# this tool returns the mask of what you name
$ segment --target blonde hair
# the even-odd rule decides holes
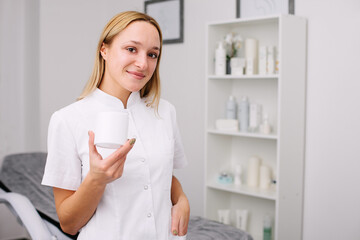
[[[160,27],[156,20],[146,14],[134,11],[126,11],[128,12],[123,12],[116,15],[110,20],[104,28],[98,43],[95,60],[94,66],[90,77],[81,94],[78,98],[78,100],[82,99],[87,96],[95,90],[100,84],[103,78],[105,70],[105,61],[102,56],[100,52],[103,43],[110,45],[117,34],[124,30],[127,26],[133,22],[138,21],[144,21],[149,23],[156,27],[158,31],[160,39],[160,52],[157,61],[157,65],[152,77],[140,91],[140,98],[147,98],[148,105],[154,107],[157,111],[160,99],[160,81],[159,68],[161,55],[162,45],[162,35]]]

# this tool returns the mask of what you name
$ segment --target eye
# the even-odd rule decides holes
[[[149,57],[154,59],[158,58],[158,55],[154,53],[149,53],[148,55]]]
[[[132,47],[128,47],[127,50],[130,52],[135,53],[136,51],[136,49]]]

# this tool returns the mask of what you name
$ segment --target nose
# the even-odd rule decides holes
[[[148,59],[147,54],[138,54],[137,59],[136,57],[135,65],[141,70],[145,70],[148,66],[148,61],[147,63]]]

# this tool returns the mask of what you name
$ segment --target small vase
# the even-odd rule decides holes
[[[230,60],[228,57],[226,60],[226,74],[231,74],[231,69]]]

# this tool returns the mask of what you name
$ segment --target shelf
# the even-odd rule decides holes
[[[245,185],[237,186],[233,184],[228,184],[228,185],[216,183],[217,182],[212,182],[207,184],[207,187],[223,191],[225,191],[248,196],[271,200],[276,200],[276,191],[272,190],[264,190],[257,188],[252,188]]]
[[[241,132],[227,131],[222,131],[214,129],[208,129],[207,132],[211,134],[225,135],[241,137],[246,137],[264,139],[268,139],[277,140],[277,135],[273,134],[268,135],[256,133]]]
[[[211,79],[217,80],[224,79],[278,79],[278,74],[274,74],[270,75],[238,75],[240,76],[232,75],[220,75],[222,76],[214,75],[209,75],[208,78]]]
[[[273,234],[272,239],[283,240],[289,239],[296,240],[301,240],[302,235],[304,156],[305,140],[304,136],[305,122],[304,116],[306,99],[306,20],[292,15],[280,15],[249,19],[239,19],[209,23],[206,30],[207,34],[206,41],[205,98],[205,201],[204,208],[205,216],[214,220],[218,219],[218,209],[247,209],[249,214],[247,231],[257,240],[262,238],[263,215],[268,214],[273,218]],[[218,43],[229,33],[240,34],[243,39],[250,38],[258,39],[257,46],[276,46],[279,61],[280,71],[274,74],[236,75],[227,74],[221,75],[215,75],[215,66],[216,50]],[[230,95],[239,100],[246,95],[250,103],[261,104],[263,114],[267,112],[272,130],[271,134],[262,134],[258,132],[248,132],[219,130],[215,127],[216,120],[224,117],[224,111]],[[218,182],[216,177],[222,169],[231,170],[238,165],[244,167],[246,176],[252,169],[249,164],[249,157],[257,155],[261,160],[260,164],[271,168],[270,179],[277,179],[277,184],[266,190],[255,187],[249,187],[246,182],[240,186],[233,184],[223,184]],[[256,166],[256,171],[260,172],[260,167]],[[246,52],[243,48],[241,56]]]

